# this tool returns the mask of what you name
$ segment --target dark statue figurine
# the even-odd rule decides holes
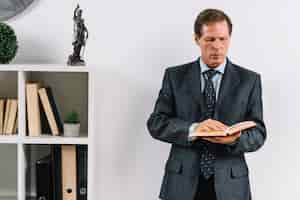
[[[73,54],[70,55],[68,59],[68,65],[78,66],[83,65],[85,65],[85,62],[81,56],[83,56],[86,44],[86,42],[88,38],[88,31],[84,23],[84,19],[82,17],[82,8],[81,10],[78,4],[74,11],[74,15],[73,19],[74,23],[74,40],[72,44],[73,46]]]

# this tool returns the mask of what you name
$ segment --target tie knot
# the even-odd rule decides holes
[[[208,80],[209,79],[210,79],[214,77],[214,76],[219,72],[213,69],[211,69],[205,72],[204,73]]]

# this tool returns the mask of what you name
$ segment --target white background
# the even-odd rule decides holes
[[[258,72],[262,75],[263,83],[264,113],[268,136],[265,146],[257,152],[247,155],[250,169],[251,182],[254,199],[295,199],[300,195],[299,184],[300,159],[298,155],[300,140],[299,126],[300,96],[298,92],[300,57],[300,42],[299,3],[293,0],[277,1],[265,0],[239,1],[211,0],[207,1],[193,0],[178,1],[174,0],[129,0],[125,1],[117,0],[102,1],[88,0],[39,0],[24,13],[8,22],[17,32],[20,47],[14,63],[65,63],[72,50],[72,21],[73,11],[78,1],[84,10],[83,14],[90,33],[86,54],[88,65],[96,71],[95,89],[97,142],[96,157],[96,199],[120,200],[118,199],[149,200],[157,199],[163,173],[164,165],[170,146],[151,138],[146,129],[146,121],[151,113],[161,85],[163,72],[166,67],[191,61],[199,57],[199,51],[193,41],[193,23],[200,10],[210,7],[222,9],[230,16],[234,24],[229,58],[236,63]]]

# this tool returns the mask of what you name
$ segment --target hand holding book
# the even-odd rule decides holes
[[[256,123],[252,121],[243,121],[245,122],[241,122],[228,127],[229,126],[223,125],[219,125],[219,128],[204,128],[200,126],[197,127],[195,132],[195,136],[202,137],[222,137],[229,136],[242,131],[256,126]],[[217,122],[219,121],[215,121],[213,122]],[[221,123],[220,121],[219,123]]]
[[[228,126],[219,121],[211,119],[206,119],[208,120],[203,121],[198,124],[194,130],[190,135],[192,137],[209,141],[209,142],[221,144],[233,144],[241,135],[243,130],[254,127],[256,126],[255,122],[251,121],[246,121],[235,124],[231,126]]]

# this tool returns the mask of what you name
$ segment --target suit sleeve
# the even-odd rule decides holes
[[[261,79],[259,75],[258,74],[256,79],[249,98],[245,120],[249,121],[248,120],[256,122],[257,126],[253,128],[243,131],[240,137],[236,142],[234,145],[228,146],[227,144],[227,148],[230,153],[235,154],[239,154],[249,152],[253,152],[259,149],[264,143],[266,139],[266,130],[265,125],[263,119],[263,111],[262,94]]]
[[[176,112],[174,94],[172,88],[170,77],[170,71],[167,69],[165,72],[161,89],[160,89],[158,97],[156,101],[153,113],[150,116],[147,122],[147,126],[150,133],[152,137],[161,141],[173,144],[184,146],[190,146],[191,142],[188,139],[189,128],[191,123],[183,120],[177,117],[176,116]]]

